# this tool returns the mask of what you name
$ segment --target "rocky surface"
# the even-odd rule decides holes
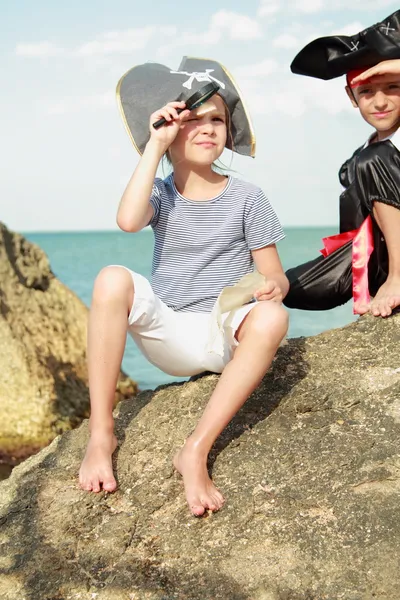
[[[212,374],[184,384],[166,386],[120,403],[115,411],[119,445],[114,461],[120,490],[113,494],[91,495],[77,489],[76,476],[87,440],[87,423],[57,438],[50,446],[15,469],[11,477],[0,485],[0,597],[5,600],[398,600],[400,596],[400,363],[399,358],[400,316],[384,320],[366,316],[350,326],[306,339],[294,339],[280,349],[269,374],[216,444],[209,464],[214,479],[228,499],[221,512],[199,519],[190,516],[184,500],[182,483],[170,465],[174,453],[194,426],[218,378]]]
[[[72,292],[55,277],[51,270],[47,256],[38,246],[27,241],[24,237],[9,230],[0,221],[0,460],[11,463],[27,456],[44,447],[59,434],[78,425],[88,414],[89,404],[86,363],[86,332],[87,308]],[[134,395],[137,390],[136,384],[122,374],[115,400]]]

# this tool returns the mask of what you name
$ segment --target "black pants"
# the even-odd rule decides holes
[[[320,256],[296,267],[289,269],[286,273],[291,287],[283,302],[287,307],[305,310],[327,310],[342,305],[352,298],[352,241],[326,257]],[[388,261],[386,245],[378,228],[374,226],[374,243],[375,247],[370,259],[368,267],[370,293],[373,297],[387,278],[388,270]]]

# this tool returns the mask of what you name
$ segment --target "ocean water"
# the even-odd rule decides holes
[[[97,273],[105,266],[113,264],[124,265],[150,278],[153,243],[153,234],[151,229],[145,229],[138,233],[132,234],[117,231],[106,232],[36,233],[24,234],[28,239],[41,247],[49,257],[52,270],[59,279],[72,290],[89,306],[93,284]],[[285,228],[286,238],[278,244],[279,253],[285,269],[316,257],[321,247],[321,238],[336,233],[335,228]],[[289,337],[307,336],[314,335],[328,329],[342,326],[354,320],[351,303],[329,311],[317,312],[290,310],[290,320]],[[136,347],[132,339],[128,336],[122,367],[124,371],[138,383],[141,390],[154,388],[161,384],[177,381],[178,378],[167,375],[146,361]]]

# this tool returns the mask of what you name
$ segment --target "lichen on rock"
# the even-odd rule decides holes
[[[39,247],[18,234],[12,232],[0,221],[0,456],[0,460],[12,463],[32,454],[52,441],[58,434],[75,427],[89,414],[89,400],[86,361],[86,326],[88,309],[78,297],[55,277],[51,270],[47,256]],[[131,397],[137,392],[137,385],[121,373],[116,399]]]
[[[266,378],[217,441],[209,461],[214,481],[228,499],[221,511],[199,520],[191,516],[185,502],[182,483],[171,467],[172,457],[196,423],[219,377],[209,374],[183,384],[165,386],[120,403],[114,412],[119,445],[113,460],[119,488],[114,494],[89,494],[78,489],[77,474],[87,441],[87,423],[59,437],[48,447],[16,468],[9,479],[0,484],[0,597],[5,600],[42,600],[46,599],[97,600],[396,600],[400,597],[399,567],[400,563],[400,471],[399,434],[400,370],[399,366],[400,316],[385,319],[366,316],[349,326],[308,338],[293,339],[280,349]]]

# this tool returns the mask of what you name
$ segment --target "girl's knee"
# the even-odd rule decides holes
[[[105,303],[119,299],[128,299],[131,306],[133,302],[134,286],[132,277],[128,270],[122,267],[112,266],[103,268],[99,273],[94,283],[93,296],[93,300],[98,302]]]
[[[289,314],[282,304],[271,301],[264,301],[258,303],[252,310],[250,314],[251,319],[250,328],[256,333],[263,335],[276,336],[282,338],[286,335],[289,323]]]

